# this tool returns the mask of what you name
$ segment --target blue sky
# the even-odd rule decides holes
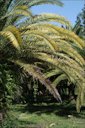
[[[54,13],[64,16],[69,20],[70,20],[70,21],[74,26],[76,19],[76,17],[83,7],[84,6],[84,2],[85,0],[61,0],[64,4],[64,6],[62,7],[57,6],[53,5],[49,5],[45,4],[46,5],[41,5],[33,7],[32,8],[32,12],[35,14],[46,13],[44,12],[50,13]]]

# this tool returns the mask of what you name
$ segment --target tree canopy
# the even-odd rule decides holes
[[[67,80],[67,86],[70,86],[72,83],[77,89],[77,93],[76,106],[77,112],[80,112],[80,109],[83,104],[84,97],[85,91],[85,59],[79,51],[83,51],[85,48],[85,43],[83,39],[81,39],[78,35],[74,33],[71,23],[65,18],[56,14],[44,14],[36,15],[32,14],[30,8],[35,5],[43,4],[47,3],[49,4],[53,4],[61,6],[64,5],[58,0],[34,0],[30,1],[26,0],[16,0],[11,3],[9,2],[11,4],[6,4],[6,13],[1,16],[0,17],[0,21],[4,20],[4,25],[1,24],[0,39],[1,37],[0,54],[0,60],[1,66],[2,68],[4,63],[5,64],[10,68],[11,72],[13,67],[16,70],[13,70],[19,74],[19,76],[20,82],[22,81],[22,77],[20,77],[20,76],[24,76],[28,78],[28,76],[32,76],[32,80],[33,80],[35,84],[35,81],[40,81],[40,83],[46,87],[49,91],[58,101],[62,102],[62,100],[61,96],[58,91],[57,86],[59,86],[59,83],[65,81],[63,80]],[[50,21],[54,21],[60,24],[65,26],[65,28],[52,24],[51,23]],[[5,88],[9,90],[8,88],[10,84],[5,83],[4,85],[3,83],[3,79],[1,79],[2,86],[5,86]],[[0,72],[3,73],[4,71]],[[64,29],[67,28],[69,29]]]

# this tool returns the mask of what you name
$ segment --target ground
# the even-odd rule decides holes
[[[8,115],[10,115],[7,122],[5,121],[4,125],[1,126],[1,128],[85,128],[85,112],[84,107],[79,115],[78,113],[77,115],[75,108],[75,106],[73,105],[68,105],[64,106],[66,105],[52,104],[48,104],[48,105],[44,103],[45,104],[35,105],[37,104],[33,105],[24,105],[18,104],[20,105],[14,105],[10,106],[9,113]]]

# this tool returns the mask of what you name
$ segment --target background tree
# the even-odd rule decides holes
[[[82,38],[85,39],[85,4],[84,2],[84,6],[81,12],[78,14],[76,22],[74,29],[74,30],[76,33],[77,34]]]

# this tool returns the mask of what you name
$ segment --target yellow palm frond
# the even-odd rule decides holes
[[[23,6],[19,7],[21,6],[14,8],[13,10],[2,17],[1,16],[1,20],[7,17],[13,16],[22,15],[28,17],[30,17],[28,16],[32,17],[32,14],[30,10],[23,8]]]
[[[24,5],[18,5],[20,6],[16,6],[15,9],[19,9],[26,10],[28,9],[28,6]]]
[[[4,37],[5,37],[10,40],[10,41],[15,48],[19,50],[20,50],[20,46],[19,43],[13,33],[9,31],[1,31],[0,34],[1,35]]]
[[[47,4],[52,4],[60,6],[63,6],[63,3],[59,0],[33,0],[28,3],[28,7],[31,7],[36,5]],[[26,1],[28,0],[24,0]]]
[[[25,29],[26,32],[25,33],[27,32],[31,33],[29,32],[31,31],[36,32],[36,35],[38,31],[39,33],[39,35],[42,31],[43,28],[43,34],[46,28],[47,31],[48,32],[43,35],[47,35],[51,42],[52,39],[53,41],[57,43],[54,43],[58,46],[59,50],[59,51],[63,51],[67,54],[73,58],[82,65],[84,65],[85,63],[85,62],[82,56],[74,49],[72,44],[69,43],[69,41],[64,41],[68,38],[66,38],[63,36],[64,37],[60,36],[62,37],[56,35],[58,35],[58,34],[56,30],[52,31],[51,29],[53,28],[48,29],[50,28],[43,25],[38,26],[36,25],[31,25],[27,27],[27,30]],[[54,37],[53,34],[54,32],[56,36],[56,40],[55,38],[53,38]],[[49,31],[53,33],[51,34],[49,35]],[[52,37],[51,39],[50,36],[51,35],[52,35]],[[24,29],[23,32],[24,33]],[[54,47],[56,47],[55,45]],[[30,31],[29,30],[30,28]]]
[[[73,58],[82,65],[84,65],[85,63],[85,61],[81,55],[74,49],[70,43],[61,39],[62,40],[56,39],[58,40],[56,42],[60,50],[61,51],[62,51],[67,54],[71,57]],[[59,40],[59,43],[58,41]]]
[[[55,26],[51,24],[41,24],[43,27],[48,26],[46,27],[50,27],[56,30],[59,34],[59,36],[64,36],[66,40],[67,39],[70,39],[68,40],[73,41],[74,44],[75,42],[78,47],[79,45],[79,48],[84,48],[85,46],[85,44],[83,40],[78,37],[75,33],[66,29]]]
[[[19,44],[23,43],[22,42],[21,33],[20,34],[19,29],[12,25],[9,26],[5,28],[4,27],[4,31],[9,31],[14,34]]]
[[[70,77],[68,78],[72,77],[70,78],[74,77],[72,78],[76,80],[75,81],[78,79],[81,79],[83,81],[84,80],[83,75],[83,74],[80,70],[80,72],[76,70],[76,67],[74,71],[74,69],[75,65],[71,65],[74,67],[71,67],[69,62],[63,59],[58,58],[60,59],[54,58],[51,56],[45,53],[39,53],[35,55],[37,56],[36,57],[42,60],[50,63],[58,67],[59,68],[65,73]],[[68,66],[68,64],[69,64],[69,65]],[[70,66],[70,67],[69,68],[69,66]],[[77,68],[78,68],[78,67],[77,66]]]
[[[30,22],[35,23],[47,22],[52,21],[57,22],[62,24],[68,26],[68,28],[72,28],[72,27],[69,21],[65,19],[65,17],[55,14],[47,13],[45,14],[43,14],[35,16],[31,21],[31,18],[28,22],[27,20],[27,24],[31,24],[32,23]]]
[[[49,37],[40,31],[41,32],[37,31],[33,31],[29,30],[31,31],[27,31],[23,33],[22,32],[22,36],[24,34],[25,35],[29,35],[30,34],[35,35],[41,37],[46,40],[47,45],[51,48],[53,52],[57,51],[59,49],[58,46],[57,46],[55,41],[50,39],[49,38]]]

